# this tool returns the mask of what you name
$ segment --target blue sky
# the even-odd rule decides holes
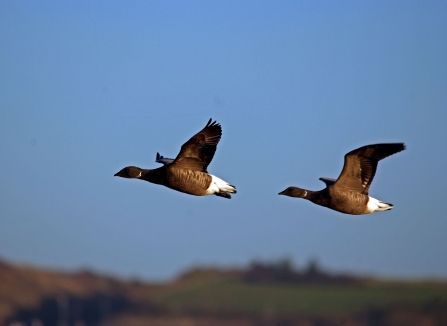
[[[447,219],[445,214],[447,90],[447,3],[439,1],[119,1],[0,1],[0,254],[7,261],[70,270],[85,268],[120,276],[165,280],[194,265],[242,266],[254,259],[273,260],[288,256],[300,267],[313,257],[330,270],[398,277],[447,277]],[[155,152],[175,158],[182,144],[203,127],[210,117],[222,124],[223,136],[208,171],[236,186],[239,192],[230,200],[218,197],[193,197],[145,182],[112,177],[125,165],[155,168]],[[276,195],[290,185],[316,190],[324,188],[319,176],[337,177],[342,169],[344,154],[362,145],[384,142],[406,142],[407,150],[381,161],[369,195],[395,205],[392,211],[356,217],[344,215],[305,201]]]

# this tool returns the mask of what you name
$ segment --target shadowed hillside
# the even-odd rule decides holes
[[[175,281],[164,284],[152,284],[135,281],[126,281],[89,272],[65,273],[0,263],[0,317],[3,325],[43,325],[47,326],[66,325],[74,326],[89,325],[203,325],[214,326],[222,325],[245,326],[280,325],[285,326],[304,325],[308,326],[353,325],[390,326],[394,325],[419,326],[447,325],[447,282],[398,282],[331,274],[321,270],[313,260],[303,269],[296,269],[290,261],[281,260],[273,263],[254,262],[247,267],[238,269],[194,268],[184,273]]]

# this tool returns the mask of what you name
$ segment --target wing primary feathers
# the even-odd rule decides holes
[[[406,149],[404,143],[384,143],[380,144],[374,144],[361,147],[349,152],[345,156],[345,160],[343,169],[335,184],[339,187],[345,188],[365,194],[367,194],[376,172],[378,163],[380,160]]]
[[[221,125],[210,118],[205,127],[193,136],[185,143],[183,144],[179,153],[173,163],[182,168],[200,171],[207,172],[207,168],[213,157],[218,143],[219,143],[222,133]]]

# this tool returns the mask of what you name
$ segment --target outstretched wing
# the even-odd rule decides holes
[[[156,157],[155,163],[156,162],[164,165],[172,163],[174,160],[175,159],[167,158],[166,158],[162,156],[157,152]]]
[[[335,179],[326,177],[320,177],[319,180],[323,181],[326,185],[328,187],[334,184],[336,181]]]
[[[222,133],[221,125],[214,121],[213,123],[211,118],[204,128],[183,144],[179,153],[172,163],[177,167],[187,169],[204,172],[207,172],[207,168],[213,158],[217,145],[220,140]]]
[[[368,191],[376,172],[377,166],[379,161],[387,157],[405,149],[405,145],[402,143],[390,143],[386,144],[376,144],[364,146],[345,154],[343,170],[335,183],[335,186],[359,192],[367,195]]]

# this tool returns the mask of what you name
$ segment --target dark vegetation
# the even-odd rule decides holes
[[[269,262],[265,263],[257,261],[251,263],[248,269],[243,271],[242,276],[244,281],[255,283],[279,283],[302,284],[318,284],[322,285],[337,284],[342,284],[346,285],[351,284],[360,284],[364,281],[360,278],[341,274],[330,274],[321,270],[316,260],[310,260],[305,268],[302,270],[297,269],[293,264],[291,260],[284,259],[273,263]]]
[[[138,281],[126,281],[85,271],[74,273],[57,272],[0,263],[0,325],[86,326],[95,325],[138,325],[257,326],[277,325],[286,326],[328,326],[332,325],[369,326],[435,326],[447,325],[447,281],[386,281],[373,278],[331,274],[322,270],[316,261],[310,261],[306,267],[298,269],[288,259],[275,262],[254,262],[245,269],[194,268],[184,273],[177,280],[163,284],[155,284]]]

